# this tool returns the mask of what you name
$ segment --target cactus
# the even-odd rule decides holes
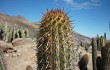
[[[100,38],[101,47],[104,47],[106,44],[106,37],[102,36]]]
[[[26,70],[33,70],[32,65],[31,67],[30,65],[26,67]]]
[[[38,42],[38,47],[37,45],[38,51],[38,55],[37,53],[38,59],[38,70],[70,70],[70,66],[72,68],[71,62],[69,61],[73,58],[70,57],[70,53],[72,53],[72,48],[74,48],[74,44],[71,27],[69,17],[61,10],[56,9],[56,10],[47,11],[46,15],[45,13],[43,18],[41,24],[41,26],[39,31]],[[75,54],[74,52],[72,55]]]
[[[104,33],[104,37],[106,41],[106,33]]]
[[[106,45],[106,39],[103,35],[102,40],[102,47]]]
[[[85,49],[87,53],[90,45],[86,43],[85,44]]]
[[[110,70],[110,42],[108,42],[105,47],[102,47],[101,52],[102,60],[103,64],[102,68],[103,66],[102,70]]]
[[[28,38],[29,36],[29,30],[27,29],[25,29],[24,34],[25,32],[25,37]]]
[[[0,49],[0,70],[7,70],[6,67],[6,65],[3,59],[3,54]]]
[[[80,70],[88,70],[87,65],[89,61],[89,58],[87,54],[84,54],[81,59],[78,63],[79,67]]]
[[[4,32],[3,25],[1,25],[0,28],[0,40],[3,40]]]
[[[0,40],[2,40],[6,42],[11,42],[13,39],[18,38],[28,38],[29,37],[29,33],[28,29],[24,28],[19,28],[17,29],[16,25],[14,26],[8,26],[8,24],[6,22],[5,25],[0,25]]]
[[[8,42],[11,42],[12,40],[12,28],[10,26],[9,31],[9,37]]]
[[[17,29],[17,38],[20,38],[19,29]]]
[[[104,33],[104,36],[99,37],[97,34],[97,48],[100,52],[101,51],[101,47],[102,47],[106,45],[106,33]]]
[[[95,39],[93,37],[92,41],[91,46],[92,44],[92,60],[93,66],[93,70],[97,70],[96,64],[97,54],[97,44]]]
[[[97,50],[101,51],[100,39],[98,33],[97,35],[97,40],[96,38],[97,42]]]
[[[103,70],[102,67],[102,58],[99,56],[98,55],[96,62],[97,70]]]
[[[25,31],[22,27],[21,32],[21,38],[25,38]]]

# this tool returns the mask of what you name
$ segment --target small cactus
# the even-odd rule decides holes
[[[87,65],[89,61],[89,56],[86,54],[84,54],[81,59],[78,63],[79,67],[80,70],[88,70]]]
[[[31,67],[30,65],[26,67],[26,70],[33,70],[32,65]]]

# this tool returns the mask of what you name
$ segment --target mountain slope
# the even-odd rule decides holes
[[[0,13],[0,25],[6,23],[10,26],[14,26],[16,24],[17,27],[21,27],[28,28],[31,33],[31,36],[35,35],[33,34],[36,33],[37,30],[36,30],[39,26],[38,22],[37,24],[36,22],[36,26],[34,22],[34,24],[31,22],[30,22],[21,16],[11,16]]]
[[[89,44],[91,43],[91,38],[87,37],[76,32],[74,32],[75,34],[76,39],[76,43],[80,44],[81,42]]]

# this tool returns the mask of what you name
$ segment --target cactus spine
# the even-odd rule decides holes
[[[38,69],[41,70],[70,70],[71,63],[70,60],[71,59],[70,54],[72,49],[70,48],[74,47],[73,40],[72,32],[69,18],[62,10],[57,10],[59,9],[55,10],[47,11],[46,15],[45,13],[43,18],[42,20],[40,29],[38,39],[39,37],[38,42],[38,47],[37,45],[38,51],[38,55],[37,53],[38,59]]]
[[[102,61],[103,63],[102,70],[110,70],[110,42],[108,42],[105,47],[102,47],[101,51]]]
[[[93,70],[97,70],[96,64],[97,54],[97,46],[96,41],[93,37],[92,41],[91,45],[92,43],[92,60],[93,66]]]

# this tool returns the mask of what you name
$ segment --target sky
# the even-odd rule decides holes
[[[46,13],[46,10],[57,9],[57,8],[60,9],[64,9],[65,13],[68,13],[68,17],[69,15],[71,22],[72,20],[72,27],[74,27],[73,30],[81,34],[92,38],[93,37],[95,37],[98,33],[100,37],[102,35],[106,32],[107,36],[107,39],[110,39],[110,32],[109,28],[110,16],[110,0],[0,0],[0,13],[2,13],[12,16],[18,16],[18,15],[22,16],[32,22],[40,22],[42,20],[43,14],[44,13]]]

